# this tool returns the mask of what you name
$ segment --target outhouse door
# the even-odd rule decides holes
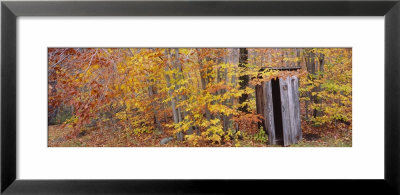
[[[285,78],[279,78],[279,82],[281,105],[282,118],[283,138],[283,143],[285,146],[297,143],[302,138],[301,125],[300,114],[299,95],[298,86],[299,84],[297,76],[289,76]]]
[[[285,78],[273,79],[273,80],[264,82],[260,85],[256,86],[257,113],[263,116],[262,124],[268,135],[269,144],[274,145],[282,145],[286,146],[297,143],[302,137],[300,116],[299,93],[298,89],[299,85],[297,76],[289,76]]]

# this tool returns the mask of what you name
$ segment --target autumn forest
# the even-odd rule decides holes
[[[352,48],[346,48],[48,48],[48,147],[55,147],[278,147],[352,147]]]

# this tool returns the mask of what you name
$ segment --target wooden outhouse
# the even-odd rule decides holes
[[[302,139],[301,123],[300,118],[299,88],[299,81],[297,76],[286,76],[286,78],[281,78],[273,79],[270,81],[260,83],[262,84],[256,86],[256,97],[257,113],[263,116],[262,123],[260,123],[268,135],[269,144],[274,145],[282,145],[287,146],[296,143]],[[283,71],[294,71],[301,68],[287,67],[289,68],[270,68],[268,69]]]

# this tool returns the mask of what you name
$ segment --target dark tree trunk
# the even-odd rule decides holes
[[[305,49],[304,53],[306,65],[307,70],[309,79],[313,80],[313,78],[315,74],[315,54],[312,50],[308,49]],[[311,92],[307,92],[307,96],[309,97],[309,100],[305,102],[306,110],[306,118],[308,119],[309,114],[309,110],[308,108],[310,103],[314,102],[314,97],[311,93],[316,91],[313,88]],[[311,114],[313,114],[312,112]]]
[[[301,62],[302,61],[298,60],[299,59],[301,55],[300,56],[301,49],[296,49],[296,56],[298,61],[297,62],[297,67],[300,67],[301,66]]]
[[[156,103],[155,101],[151,101],[153,102],[151,103],[153,108],[154,120],[154,124],[156,129],[158,129],[158,130],[161,134],[163,133],[163,129],[160,121],[158,117],[158,113],[157,111],[158,109],[156,107]],[[153,86],[150,86],[148,90],[149,90],[149,94],[150,98],[156,99],[154,97],[154,96],[156,93],[154,91]]]
[[[320,74],[318,75],[320,80],[323,76],[324,68],[324,54],[320,53],[318,58],[319,68],[319,72]],[[320,105],[322,108],[322,99],[315,97],[314,98],[314,104]],[[320,111],[316,109],[314,109],[313,112],[313,116],[316,117],[317,117],[322,115],[322,111]],[[323,89],[321,89],[321,85],[320,84],[318,88],[315,88],[315,92],[319,92]]]
[[[240,48],[239,61],[239,67],[245,69],[248,63],[248,49],[246,48]],[[247,75],[241,75],[239,78],[240,85],[240,89],[244,89],[248,86],[249,80],[249,76]],[[248,99],[248,94],[242,94],[241,98],[240,96],[239,99],[239,104],[241,104],[247,101]],[[243,112],[249,112],[248,110],[248,106],[246,105],[244,106],[239,107],[239,110]]]

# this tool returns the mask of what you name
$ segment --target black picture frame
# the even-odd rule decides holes
[[[293,0],[225,1],[221,0],[211,1],[111,1],[1,1],[1,8],[1,145],[1,193],[8,194],[207,194],[247,194],[262,193],[269,194],[273,193],[288,194],[302,193],[313,194],[361,194],[365,193],[380,194],[400,194],[400,189],[400,136],[399,132],[400,126],[400,62],[400,5],[399,0],[372,1],[366,0],[342,0],[338,1],[310,0]],[[16,36],[17,30],[16,21],[18,16],[385,16],[385,153],[385,175],[383,180],[24,180],[16,179],[16,142],[17,74],[16,55],[17,51]]]

